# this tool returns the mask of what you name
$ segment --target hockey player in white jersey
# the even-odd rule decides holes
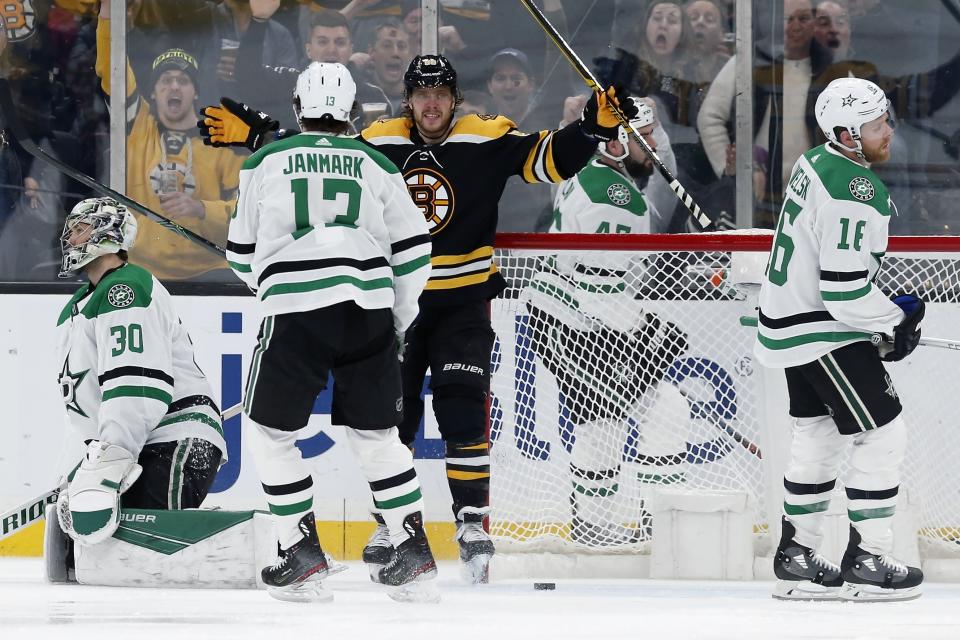
[[[643,268],[636,255],[611,251],[580,255],[564,254],[548,258],[523,293],[528,305],[534,348],[546,368],[553,374],[571,412],[576,437],[571,452],[571,536],[574,541],[593,548],[645,542],[650,532],[650,514],[642,508],[633,513],[618,505],[618,493],[630,482],[626,475],[663,482],[680,481],[685,458],[686,430],[676,427],[685,421],[690,409],[674,385],[660,383],[670,366],[687,351],[686,334],[674,324],[645,311],[634,300],[634,286]],[[616,140],[600,143],[596,157],[576,175],[560,184],[550,232],[579,233],[650,233],[651,206],[635,182],[652,174],[652,162],[621,126]],[[650,102],[637,100],[638,113],[630,123],[654,150],[657,146],[653,136],[659,125]],[[630,418],[637,421],[640,431],[630,475],[620,468]],[[661,427],[671,424],[669,434]]]
[[[882,361],[897,361],[909,355],[918,343],[925,304],[913,294],[901,294],[889,300],[873,282],[887,247],[889,218],[896,211],[885,186],[870,166],[888,160],[893,130],[888,122],[888,100],[876,85],[863,79],[845,78],[832,81],[817,98],[815,114],[828,142],[805,153],[795,164],[788,186],[759,299],[759,328],[755,354],[762,365],[785,368],[794,436],[784,482],[783,532],[773,567],[779,580],[773,597],[794,599],[902,600],[919,597],[922,572],[893,558],[892,518],[896,504],[907,433],[898,396]],[[844,479],[850,522],[850,541],[838,567],[818,553],[823,521],[842,461],[849,448],[849,472]],[[875,333],[888,337],[879,352],[870,341]]]
[[[63,255],[61,278],[81,273],[90,280],[77,291],[64,308],[57,323],[59,379],[66,410],[77,439],[88,443],[82,462],[67,475],[68,486],[60,495],[56,511],[63,530],[74,540],[87,546],[104,541],[116,531],[122,508],[179,509],[200,507],[226,451],[219,411],[205,375],[195,363],[192,343],[173,308],[171,296],[157,279],[144,269],[127,262],[127,252],[136,238],[137,220],[126,208],[108,197],[80,201],[67,216],[61,240]]]
[[[430,273],[431,242],[423,215],[410,199],[400,172],[383,154],[347,136],[357,86],[341,64],[313,63],[298,77],[293,105],[302,133],[264,146],[246,161],[241,172],[237,212],[229,227],[227,257],[232,268],[257,294],[265,314],[249,372],[244,409],[252,424],[249,441],[279,537],[279,561],[261,572],[264,581],[277,598],[330,598],[319,583],[328,573],[314,524],[312,476],[295,445],[298,430],[306,426],[316,396],[325,387],[329,371],[334,378],[332,422],[342,425],[389,530],[394,551],[388,564],[371,567],[372,580],[394,587],[389,593],[395,599],[437,599],[435,588],[425,583],[436,576],[436,566],[423,529],[423,501],[410,450],[400,442],[397,429],[403,409],[398,352],[404,333],[418,313],[418,299]]]

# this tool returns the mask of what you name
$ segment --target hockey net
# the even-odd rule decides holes
[[[510,287],[491,306],[496,339],[492,371],[491,426],[491,532],[500,550],[586,554],[647,553],[655,524],[648,506],[653,490],[668,485],[690,492],[738,491],[746,494],[756,542],[763,541],[782,500],[782,468],[773,467],[763,449],[783,457],[789,442],[785,391],[780,399],[767,397],[759,365],[752,360],[758,286],[741,280],[758,282],[772,238],[766,233],[657,236],[501,235],[496,260]],[[889,368],[912,434],[902,485],[919,506],[919,546],[925,556],[950,557],[960,552],[960,439],[955,435],[957,418],[946,400],[960,395],[956,371],[960,352],[922,346],[908,359]],[[928,303],[923,329],[926,336],[959,337],[960,238],[893,238],[876,283],[887,293],[914,292]],[[738,273],[744,263],[753,265],[752,274]]]

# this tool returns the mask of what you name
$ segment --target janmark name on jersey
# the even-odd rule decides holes
[[[330,154],[311,152],[304,152],[288,156],[288,165],[283,171],[284,176],[294,173],[335,173],[359,179],[363,178],[361,167],[364,158],[338,154]]]

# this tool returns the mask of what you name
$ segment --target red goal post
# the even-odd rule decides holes
[[[656,520],[651,513],[651,493],[670,483],[691,492],[736,492],[745,494],[757,557],[769,554],[782,503],[782,474],[790,431],[781,372],[764,370],[751,358],[755,329],[743,319],[756,316],[756,293],[772,240],[772,231],[667,235],[497,234],[495,259],[509,286],[491,305],[496,341],[491,372],[491,533],[503,554],[526,552],[618,557],[618,567],[629,557],[648,555]],[[899,510],[912,518],[897,529],[926,562],[960,558],[960,423],[942,399],[960,395],[957,354],[945,349],[920,349],[906,361],[889,366],[911,433]],[[678,329],[685,339],[681,349],[668,350],[670,365],[656,366],[656,357],[637,355],[641,340],[591,337],[559,358],[551,350],[563,341],[555,325],[546,332],[530,300],[544,271],[563,281],[562,264],[602,279],[570,286],[591,289],[574,291],[580,309],[617,320],[628,316],[637,327],[652,315]],[[914,291],[928,303],[924,335],[960,339],[960,237],[893,236],[875,284],[888,293]],[[639,376],[652,383],[641,393],[608,377],[584,392],[594,366],[616,364],[620,381]],[[839,486],[831,511],[836,529],[845,531],[845,499]],[[752,256],[753,283],[733,273],[740,256]],[[622,408],[587,412],[606,394]],[[612,274],[627,274],[628,287],[610,289]],[[584,264],[603,265],[606,259],[616,268],[580,267]]]

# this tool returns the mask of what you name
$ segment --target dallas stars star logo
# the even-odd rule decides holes
[[[76,396],[76,390],[82,382],[90,369],[74,373],[69,370],[69,355],[65,360],[58,382],[60,383],[63,400],[68,411],[73,411],[84,417],[88,417],[79,405]]]
[[[853,106],[854,102],[855,102],[855,98],[851,94],[846,97],[842,98],[842,106],[844,107]]]

